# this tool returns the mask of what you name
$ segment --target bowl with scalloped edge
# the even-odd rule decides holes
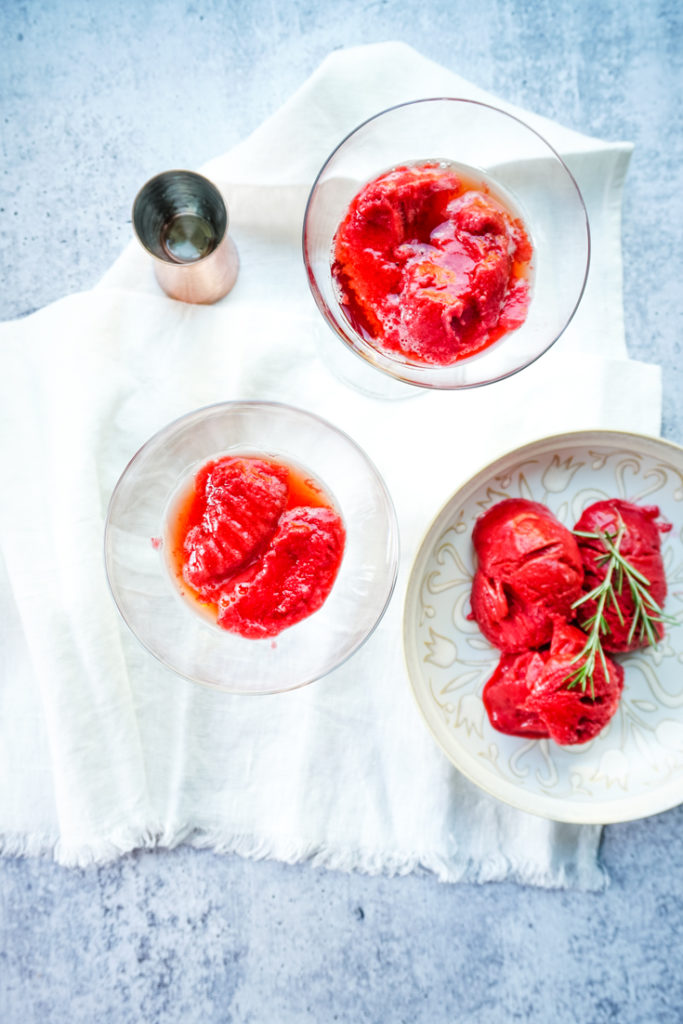
[[[421,713],[438,746],[461,772],[490,794],[520,809],[559,821],[601,824],[639,818],[671,808],[683,800],[683,587],[683,448],[661,439],[623,432],[585,431],[542,439],[502,456],[471,478],[453,494],[429,526],[414,562],[407,587],[404,612],[404,649],[412,690]],[[678,624],[667,626],[661,643],[617,658],[624,667],[624,690],[615,716],[594,740],[577,746],[560,746],[551,741],[506,736],[491,727],[482,700],[482,690],[498,662],[499,652],[485,639],[468,613],[475,558],[470,534],[477,518],[498,500],[520,497],[543,503],[570,529],[588,505],[605,498],[621,498],[639,504],[656,505],[673,528],[661,538],[668,588],[665,610]]]

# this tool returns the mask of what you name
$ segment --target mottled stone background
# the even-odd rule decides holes
[[[673,0],[477,0],[318,1],[234,0],[52,0],[0,3],[0,59],[2,280],[0,320],[23,315],[69,292],[92,286],[130,238],[131,199],[145,178],[168,166],[197,166],[232,146],[279,106],[333,48],[398,38],[486,89],[588,134],[636,143],[625,191],[623,226],[627,341],[632,355],[664,366],[664,437],[683,443],[680,364],[683,250],[682,6]],[[603,895],[548,892],[511,885],[442,886],[429,877],[375,879],[186,850],[129,856],[104,868],[72,872],[40,860],[0,860],[0,1023],[5,1024],[220,1022],[399,1022],[637,1024],[683,1022],[683,812],[680,808],[644,821],[606,828],[602,854],[612,885]]]

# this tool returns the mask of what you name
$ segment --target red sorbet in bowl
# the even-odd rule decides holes
[[[472,614],[482,632],[490,642],[504,652],[517,652],[546,645],[550,642],[555,622],[569,620],[573,615],[572,605],[581,595],[583,568],[576,539],[543,504],[521,498],[501,500],[480,516],[475,524],[472,537],[478,564],[473,580],[471,600]]]
[[[446,163],[430,162],[396,167],[368,183],[354,198],[335,236],[332,268],[343,308],[352,326],[368,341],[385,351],[419,364],[448,365],[477,353],[525,322],[529,303],[532,247],[522,221],[483,181],[474,182]]]
[[[299,468],[266,456],[229,455],[213,459],[203,466],[173,505],[169,521],[169,555],[174,575],[184,596],[214,619],[222,628],[250,639],[273,637],[317,611],[329,595],[342,561],[346,534],[340,514],[320,484]]]
[[[607,534],[614,542],[623,530],[618,550],[629,564],[647,580],[650,597],[661,610],[667,593],[667,585],[661,551],[661,534],[670,530],[672,526],[659,520],[660,511],[657,506],[638,506],[625,500],[609,499],[594,503],[585,510],[575,526],[576,533]],[[608,602],[603,612],[607,628],[600,636],[603,649],[613,652],[627,652],[649,645],[650,641],[637,622],[632,630],[636,609],[633,597],[627,582],[623,581],[620,588],[615,578],[614,592],[618,610]],[[605,546],[600,537],[577,536],[585,571],[584,592],[588,593],[605,578]],[[590,598],[577,607],[577,620],[583,627],[596,611],[596,601]],[[659,639],[664,631],[662,623],[656,621],[656,611],[651,609],[654,631]]]
[[[573,745],[587,742],[601,732],[616,712],[623,689],[624,668],[606,657],[607,673],[598,659],[592,680],[584,690],[580,684],[569,686],[572,678],[586,658],[577,658],[583,650],[587,638],[582,631],[567,623],[557,622],[549,649],[503,655],[493,675],[484,688],[483,701],[491,723],[500,733],[531,738],[550,738],[562,745]]]

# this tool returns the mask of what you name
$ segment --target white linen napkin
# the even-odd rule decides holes
[[[597,857],[600,829],[553,823],[512,809],[479,791],[453,768],[428,735],[411,696],[401,651],[401,613],[407,574],[422,535],[444,501],[470,474],[501,453],[542,435],[581,428],[629,429],[657,435],[660,427],[659,369],[627,360],[621,317],[620,193],[632,147],[588,138],[503,103],[397,42],[335,52],[279,111],[245,141],[203,169],[225,193],[242,268],[233,292],[212,308],[175,303],[160,292],[145,254],[132,242],[97,288],[62,300],[23,320],[0,326],[0,456],[4,489],[0,505],[0,635],[3,651],[0,715],[0,849],[9,854],[50,853],[69,866],[109,859],[134,848],[188,843],[249,856],[311,861],[336,869],[396,873],[427,868],[446,881],[511,879],[546,886],[598,887],[605,881]],[[396,592],[380,627],[354,657],[322,681],[290,694],[255,698],[224,695],[186,681],[158,664],[127,631],[114,607],[103,572],[102,535],[108,497],[128,460],[148,437],[178,415],[214,401],[252,398],[276,399],[316,412],[351,434],[374,460],[395,499],[403,551]],[[460,393],[425,393],[403,401],[380,400],[348,385],[361,361],[332,366],[341,356],[308,291],[299,245],[304,204],[315,174],[334,145],[361,120],[391,104],[434,94],[484,99],[520,115],[564,154],[582,189],[591,221],[594,257],[581,310],[553,350],[524,372],[493,386]]]

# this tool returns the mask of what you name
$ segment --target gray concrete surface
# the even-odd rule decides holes
[[[575,2],[568,0],[405,0],[292,2],[196,0],[99,0],[1,1],[0,101],[2,276],[0,320],[23,315],[69,292],[92,286],[130,238],[130,204],[139,184],[162,167],[199,165],[235,143],[277,108],[333,48],[397,38],[504,98],[590,134],[636,142],[624,200],[625,317],[630,353],[664,367],[664,436],[683,444],[681,343],[683,14],[680,3],[654,0]],[[427,876],[368,878],[187,850],[131,855],[100,869],[69,871],[44,860],[0,860],[0,1023],[9,1024],[218,1022],[286,1024],[339,1021],[505,1024],[512,1021],[641,1024],[683,1021],[683,808],[645,820],[606,828],[601,854],[612,881],[605,894],[548,892],[511,885],[443,886]]]

